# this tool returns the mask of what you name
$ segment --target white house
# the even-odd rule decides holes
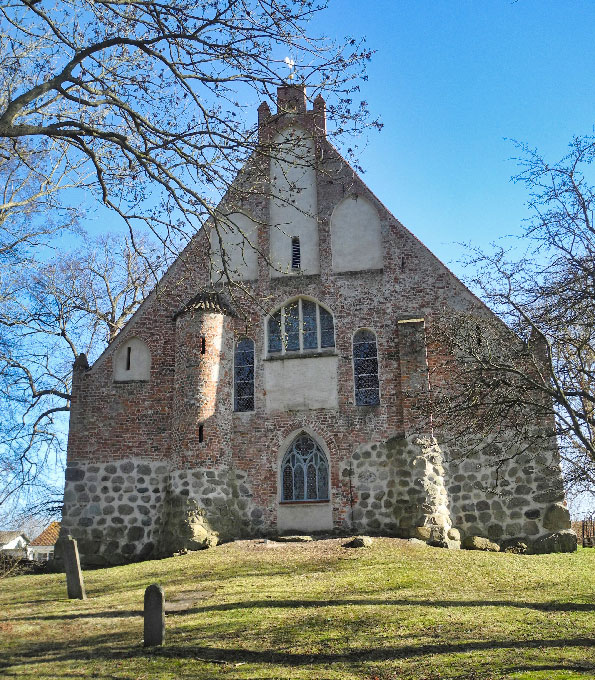
[[[25,555],[27,546],[29,543],[28,537],[23,533],[19,531],[0,531],[0,552],[12,554],[20,554]]]

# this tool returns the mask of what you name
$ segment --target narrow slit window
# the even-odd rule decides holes
[[[201,345],[200,352],[201,354],[205,354],[206,352],[206,340],[205,336],[201,336]]]
[[[203,443],[204,441],[204,425],[202,424],[200,424],[198,429],[198,433],[199,443]]]
[[[292,243],[291,264],[292,270],[299,270],[301,266],[301,260],[300,241],[299,237],[292,237]]]
[[[126,370],[130,370],[131,366],[131,347],[127,347],[126,364]]]
[[[353,341],[353,360],[355,391],[355,402],[357,406],[377,405],[380,403],[377,347],[376,336],[371,330],[358,330],[354,336]]]

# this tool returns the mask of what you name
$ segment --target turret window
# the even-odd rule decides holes
[[[299,298],[283,306],[268,319],[268,354],[316,351],[335,347],[334,322],[332,314],[316,302],[303,298]]]

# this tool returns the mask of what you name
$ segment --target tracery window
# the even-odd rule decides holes
[[[355,392],[355,402],[357,406],[376,405],[380,404],[379,389],[378,363],[376,334],[370,330],[358,330],[353,337],[353,357]]]
[[[236,343],[234,355],[234,410],[238,412],[254,411],[254,342],[250,339],[244,338]]]
[[[332,314],[316,302],[303,298],[298,298],[280,308],[268,320],[268,354],[292,352],[314,351],[335,347],[334,322]]]
[[[283,458],[281,469],[282,477],[282,488],[281,501],[320,501],[329,499],[329,487],[328,464],[326,456],[318,444],[306,432],[297,436]]]

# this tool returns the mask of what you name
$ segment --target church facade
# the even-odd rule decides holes
[[[62,527],[78,540],[83,561],[91,565],[123,562],[211,545],[217,541],[290,532],[356,532],[420,538],[438,546],[458,547],[460,537],[483,536],[500,543],[515,541],[541,542],[570,527],[556,447],[511,462],[500,474],[501,493],[492,488],[494,472],[480,454],[471,459],[447,445],[421,421],[415,405],[430,398],[433,357],[426,343],[426,326],[437,313],[481,303],[382,205],[325,137],[325,103],[319,96],[309,110],[304,88],[289,85],[278,90],[278,110],[272,114],[265,103],[258,109],[261,154],[255,154],[220,207],[218,217],[198,233],[115,340],[90,368],[83,355],[75,362]]]

